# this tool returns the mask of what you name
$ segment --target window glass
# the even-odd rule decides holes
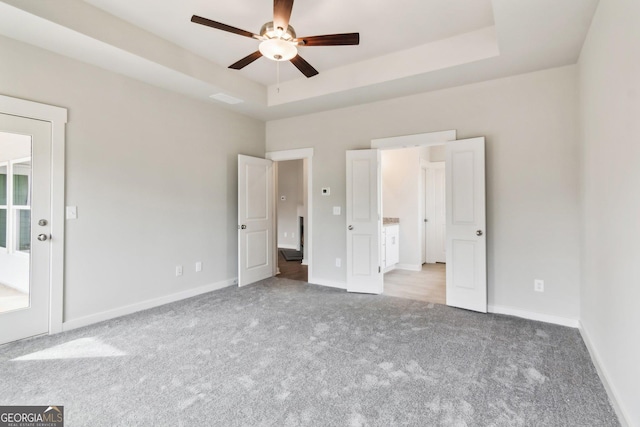
[[[30,253],[30,241],[31,231],[30,210],[24,209],[19,209],[16,213],[16,251]]]
[[[13,204],[17,206],[27,206],[30,204],[29,195],[29,178],[31,171],[31,166],[30,162],[24,162],[15,164],[13,170]]]

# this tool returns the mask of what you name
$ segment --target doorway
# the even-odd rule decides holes
[[[265,158],[275,162],[274,173],[275,190],[272,196],[275,204],[274,226],[276,238],[273,257],[276,268],[273,274],[285,278],[313,283],[313,201],[312,192],[313,170],[313,148],[296,149],[266,152]],[[279,245],[294,252],[295,257],[292,261],[280,260],[285,257],[278,248]],[[289,205],[288,217],[280,214],[285,205]],[[278,184],[279,170],[283,177],[282,189]],[[293,174],[287,172],[288,169],[293,169]],[[283,225],[279,225],[280,220],[284,220]],[[281,200],[281,196],[285,196],[285,200]]]
[[[0,132],[4,141],[0,149],[0,176],[0,226],[1,254],[3,258],[0,270],[4,287],[14,297],[13,306],[6,304],[0,314],[0,344],[46,333],[53,334],[63,330],[64,227],[65,126],[67,121],[67,109],[6,96],[0,95]]]
[[[431,146],[390,149],[381,151],[382,199],[382,260],[384,276],[384,294],[392,296],[442,304],[446,304],[446,275],[445,238],[446,234],[445,201],[445,145],[433,145]]]
[[[308,217],[307,208],[307,159],[296,159],[275,162],[276,226],[276,241],[278,260],[278,266],[277,277],[306,282],[308,281],[308,262],[305,258],[305,221]]]
[[[346,207],[347,229],[347,292],[379,294],[384,290],[382,267],[382,203],[381,164],[380,155],[382,150],[445,144],[446,180],[446,305],[486,313],[487,309],[485,181],[485,137],[479,137],[460,140],[455,139],[455,131],[440,132],[387,138],[372,140],[371,149],[346,151],[346,188],[347,200]],[[400,234],[400,239],[413,231],[420,238],[420,234],[415,232],[421,221],[409,221]],[[421,258],[421,250],[405,254],[413,260]],[[400,192],[413,191],[403,187]]]

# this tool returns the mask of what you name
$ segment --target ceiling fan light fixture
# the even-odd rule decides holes
[[[297,47],[291,42],[277,38],[263,40],[259,46],[259,50],[262,55],[267,58],[276,61],[289,61],[297,55]]]

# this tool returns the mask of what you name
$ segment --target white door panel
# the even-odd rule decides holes
[[[273,184],[272,161],[243,155],[238,155],[238,264],[238,282],[239,286],[247,285],[274,275],[275,271],[273,251],[274,243],[273,238],[274,234],[273,193]]]
[[[446,144],[446,228],[447,232],[446,257],[447,261],[446,278],[446,305],[482,312],[487,312],[486,251],[485,177],[484,148],[484,137],[450,142]]]
[[[51,245],[50,241],[51,219],[51,124],[47,122],[0,114],[0,193],[0,284],[4,287],[0,299],[0,344],[49,332],[50,273]]]
[[[379,188],[381,188],[380,161],[380,155],[378,150],[353,150],[346,153],[347,168],[346,187],[347,196],[346,209],[347,231],[347,291],[354,292],[380,294],[383,290],[383,275],[381,271],[379,241],[381,234],[381,202],[379,196]]]

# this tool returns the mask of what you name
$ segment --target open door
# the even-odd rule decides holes
[[[486,244],[485,177],[484,137],[476,138],[447,142],[446,147],[446,215],[446,305],[487,313]]]
[[[238,161],[238,286],[244,286],[274,275],[275,269],[273,252],[274,246],[273,180],[272,161],[264,159],[239,155]]]
[[[381,234],[381,202],[379,196],[379,188],[381,188],[380,161],[380,155],[379,150],[351,150],[346,152],[346,181],[347,259],[347,291],[353,292],[379,294],[383,292],[383,275],[381,271],[379,242]]]

